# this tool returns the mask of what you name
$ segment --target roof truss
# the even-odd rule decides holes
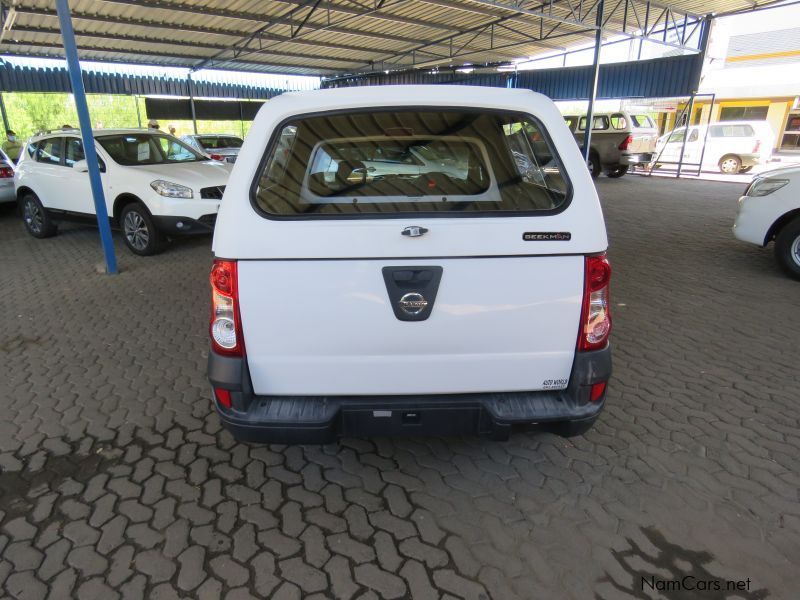
[[[364,73],[377,70],[501,63],[573,46],[593,39],[598,28],[595,22],[598,0],[272,0],[260,3],[264,10],[230,10],[224,0],[96,0],[90,4],[78,2],[72,13],[82,58],[101,61],[117,54],[125,54],[130,62],[154,63],[195,69],[218,68],[335,76],[345,73]],[[681,7],[693,4],[693,0],[606,0],[602,28],[603,36],[646,40],[683,51],[696,50],[704,17]],[[0,0],[3,7],[0,53],[57,56],[61,41],[55,10],[45,0]],[[761,0],[707,0],[709,11],[716,7],[737,10],[752,7]]]

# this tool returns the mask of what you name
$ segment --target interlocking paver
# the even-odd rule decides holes
[[[597,180],[611,240],[614,372],[605,413],[588,435],[568,441],[543,432],[518,433],[504,444],[471,438],[346,440],[325,446],[236,445],[212,411],[206,379],[209,240],[182,240],[157,258],[134,258],[115,240],[122,271],[116,278],[97,274],[97,231],[65,224],[52,240],[30,239],[11,210],[0,210],[0,247],[4,280],[15,284],[0,287],[3,325],[0,329],[0,401],[0,597],[201,598],[430,598],[624,597],[640,577],[656,573],[675,578],[690,564],[704,577],[751,577],[755,593],[792,598],[800,586],[800,574],[792,567],[800,553],[800,433],[796,405],[797,284],[781,276],[770,252],[736,243],[729,231],[741,185],[631,177]]]

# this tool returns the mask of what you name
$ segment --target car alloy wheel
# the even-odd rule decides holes
[[[738,172],[739,168],[739,163],[736,159],[732,158],[728,158],[721,162],[720,167],[723,172],[727,174],[734,174]]]
[[[800,268],[800,234],[794,240],[791,246],[790,251],[790,256],[796,265]]]
[[[23,210],[24,218],[25,222],[30,230],[35,234],[39,234],[42,232],[43,224],[43,216],[41,211],[38,206],[33,200],[29,198],[25,202]]]
[[[129,211],[125,216],[123,226],[124,234],[129,244],[138,251],[144,251],[148,246],[150,239],[150,233],[146,223],[142,216],[135,211]]]

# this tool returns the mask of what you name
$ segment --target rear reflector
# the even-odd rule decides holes
[[[230,391],[225,389],[219,388],[214,388],[215,396],[219,404],[225,408],[231,408],[231,395]]]
[[[594,402],[598,401],[603,395],[606,389],[607,383],[606,381],[592,384],[591,388],[590,397],[590,401]]]

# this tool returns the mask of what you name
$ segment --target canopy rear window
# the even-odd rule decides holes
[[[527,115],[503,112],[439,110],[353,112],[296,118],[284,124],[275,136],[254,186],[254,204],[267,216],[312,216],[400,215],[411,213],[546,213],[564,208],[570,193],[569,182],[546,134],[538,121]]]
[[[630,115],[633,121],[635,126],[641,128],[654,128],[655,126],[652,121],[648,115]]]
[[[712,138],[729,137],[754,137],[755,135],[754,129],[749,124],[726,124],[722,125],[714,125],[709,129],[709,133]]]
[[[205,136],[203,137],[198,137],[197,140],[202,147],[206,149],[217,149],[240,148],[244,142],[241,138],[230,136]]]

